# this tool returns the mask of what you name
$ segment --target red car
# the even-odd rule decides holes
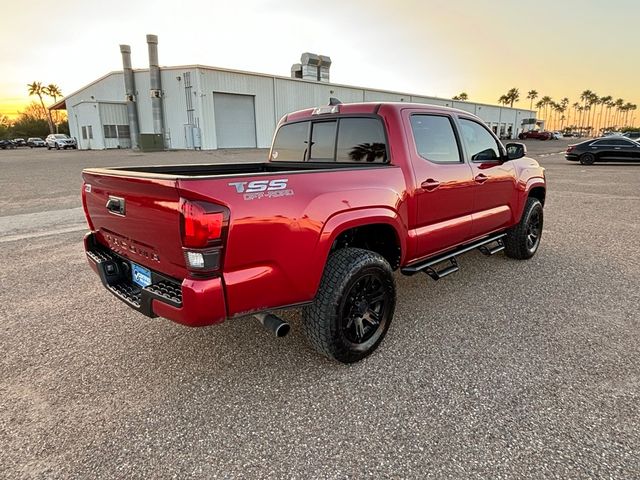
[[[364,103],[331,105],[289,114],[280,121],[267,162],[257,163],[149,166],[84,170],[82,200],[90,230],[85,239],[87,258],[107,289],[136,310],[148,316],[161,316],[189,326],[212,325],[231,318],[254,315],[279,336],[289,328],[272,310],[302,305],[303,326],[312,344],[321,352],[344,363],[358,361],[374,351],[388,331],[397,301],[393,270],[406,275],[425,273],[435,281],[459,270],[458,256],[475,248],[489,256],[503,250],[511,258],[528,259],[536,253],[541,239],[546,188],[544,170],[534,159],[525,157],[525,146],[514,142],[505,147],[479,118],[460,110],[418,104]]]
[[[530,139],[549,140],[553,138],[553,134],[552,132],[536,130],[530,130],[532,131],[523,132],[519,134],[519,139]]]

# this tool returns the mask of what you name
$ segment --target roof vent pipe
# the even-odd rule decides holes
[[[160,71],[158,57],[158,36],[149,34],[146,38],[148,46],[149,62],[150,88],[151,105],[152,109],[153,133],[158,134],[164,134],[162,103],[162,91]]]
[[[122,57],[126,105],[127,109],[130,132],[131,146],[134,150],[139,148],[139,138],[138,115],[135,96],[135,84],[134,75],[131,62],[131,49],[129,45],[120,45],[120,49]]]

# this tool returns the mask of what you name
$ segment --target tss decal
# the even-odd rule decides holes
[[[258,180],[247,182],[231,182],[227,185],[234,187],[237,193],[245,194],[243,196],[245,200],[251,200],[259,198],[274,198],[284,196],[289,196],[294,194],[293,190],[287,188],[288,179],[284,178],[285,179],[263,180]]]

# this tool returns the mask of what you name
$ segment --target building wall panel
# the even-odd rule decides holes
[[[82,102],[74,106],[71,113],[74,117],[76,122],[78,147],[82,149],[104,149],[105,147],[102,131],[102,124],[100,119],[99,106],[97,102]],[[82,137],[82,127],[91,127],[93,138],[89,138],[88,132],[86,139]]]
[[[187,142],[185,136],[185,126],[188,122],[186,93],[185,86],[185,72],[190,73],[191,89],[190,96],[193,105],[196,101],[195,97],[197,93],[194,85],[196,73],[195,69],[174,69],[170,70],[161,70],[161,77],[163,93],[163,113],[166,136],[169,141],[167,147],[175,149],[183,149],[187,148]],[[196,116],[194,108],[194,117]]]
[[[339,87],[334,85],[323,83],[313,83],[301,81],[276,78],[275,83],[276,112],[278,119],[290,112],[303,109],[315,107],[322,105],[327,105],[331,97],[337,98],[344,103],[360,102],[364,101],[364,90],[357,88]]]
[[[369,102],[410,102],[410,95],[400,94],[374,90],[364,90],[364,101]]]

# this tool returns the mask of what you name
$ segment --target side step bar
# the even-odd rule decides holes
[[[436,256],[407,266],[401,269],[401,273],[411,276],[422,271],[436,281],[458,271],[459,267],[457,261],[458,256],[475,249],[479,250],[485,255],[490,256],[505,249],[503,238],[506,237],[506,233],[501,233],[495,235],[489,236],[466,245],[461,246],[455,249]],[[444,262],[448,262],[444,268],[437,267]],[[495,245],[489,246],[494,243]]]

